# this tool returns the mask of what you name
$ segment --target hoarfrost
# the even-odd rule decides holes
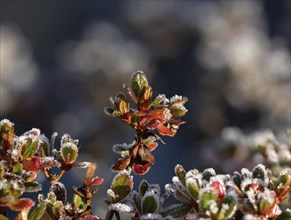
[[[204,170],[202,174],[209,173],[213,176],[216,175],[216,171],[212,168],[208,168]]]
[[[209,216],[211,216],[211,213],[216,214],[217,213],[219,209],[218,210],[217,203],[215,201],[211,200],[209,202],[209,210],[206,211],[206,214]]]
[[[154,190],[151,189],[151,190],[146,191],[146,192],[142,198],[142,201],[141,201],[143,205],[144,200],[148,197],[153,197],[156,202],[157,206],[158,205],[160,204],[159,197]]]
[[[112,203],[109,207],[109,210],[116,210],[114,211],[129,213],[133,211],[134,210],[133,206],[129,204],[115,203],[113,205]]]
[[[170,98],[170,102],[173,103],[178,101],[182,101],[183,99],[183,97],[178,95],[174,95],[174,96]]]
[[[141,216],[140,217],[141,220],[150,220],[155,219],[160,220],[164,220],[164,218],[159,214],[152,213],[149,213],[145,214]]]
[[[0,127],[1,127],[5,124],[6,124],[10,127],[13,127],[14,125],[14,123],[9,120],[5,118],[6,119],[2,119],[0,122]]]
[[[272,204],[274,204],[276,198],[276,194],[275,192],[268,189],[265,189],[264,191],[258,194],[258,199],[260,199],[266,201],[271,205]]]

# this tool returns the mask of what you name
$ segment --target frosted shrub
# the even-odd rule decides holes
[[[255,165],[252,170],[244,168],[231,174],[217,174],[213,167],[201,171],[194,169],[187,171],[180,165],[176,165],[172,182],[161,187],[157,184],[152,184],[143,179],[134,191],[134,175],[142,175],[148,172],[155,162],[155,158],[152,153],[157,147],[159,143],[164,143],[162,136],[174,137],[179,128],[184,122],[181,118],[186,114],[187,110],[184,105],[187,101],[186,97],[176,95],[169,99],[162,93],[153,98],[153,89],[149,84],[145,74],[137,70],[132,77],[130,85],[123,85],[127,95],[120,93],[110,98],[111,106],[105,108],[105,113],[131,126],[135,131],[134,141],[130,144],[117,144],[113,146],[113,151],[121,156],[112,166],[112,171],[117,173],[107,191],[108,198],[105,202],[108,206],[107,214],[104,219],[121,219],[125,212],[132,220],[145,219],[211,219],[215,220],[230,219],[291,219],[291,212],[287,204],[290,199],[291,177],[291,170],[288,162],[276,173],[262,164]],[[97,186],[103,183],[103,179],[94,175],[97,165],[93,162],[79,162],[78,157],[80,149],[78,140],[72,138],[68,133],[62,136],[59,147],[55,146],[56,132],[52,136],[51,141],[38,129],[34,128],[19,136],[14,133],[14,124],[7,119],[3,119],[0,123],[0,215],[1,220],[8,219],[6,211],[9,209],[16,213],[16,219],[24,220],[55,219],[67,219],[96,220],[101,218],[96,215],[92,209],[91,203],[93,195],[98,191]],[[86,169],[81,185],[73,187],[73,197],[68,200],[67,195],[68,188],[60,181],[65,172],[78,168]],[[50,184],[50,189],[47,195],[39,194],[37,202],[28,197],[30,192],[38,192],[42,191],[42,185],[35,180],[40,173],[44,174]],[[282,158],[289,158],[290,151],[284,144]],[[166,200],[177,201],[173,204],[165,203]],[[278,145],[275,141],[270,139],[269,144]],[[171,196],[176,200],[168,200]]]

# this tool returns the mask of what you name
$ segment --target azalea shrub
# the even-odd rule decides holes
[[[136,131],[131,144],[117,144],[113,146],[113,151],[121,156],[112,165],[112,171],[117,173],[107,191],[108,198],[104,201],[107,205],[107,216],[98,216],[91,203],[93,196],[98,192],[98,185],[102,184],[103,178],[94,175],[97,167],[97,162],[80,162],[78,158],[80,148],[79,141],[66,134],[62,136],[59,144],[55,142],[57,133],[53,134],[50,140],[38,129],[34,128],[17,137],[14,129],[14,124],[7,119],[2,119],[0,123],[0,216],[1,220],[8,219],[7,212],[15,212],[16,219],[23,220],[32,220],[79,219],[83,220],[112,219],[210,219],[214,220],[231,219],[276,219],[280,220],[291,219],[290,200],[291,178],[291,169],[288,165],[275,172],[262,164],[255,165],[251,170],[244,168],[231,174],[217,174],[213,168],[209,168],[202,171],[196,169],[186,170],[179,163],[174,169],[174,176],[169,184],[162,187],[144,180],[137,184],[138,188],[134,189],[134,175],[142,175],[150,171],[155,162],[155,158],[152,152],[157,148],[159,143],[164,144],[163,136],[173,137],[185,122],[182,118],[187,112],[185,105],[187,98],[179,95],[168,98],[162,93],[154,97],[153,89],[150,85],[145,74],[141,71],[136,71],[132,77],[130,85],[124,85],[124,91],[110,98],[111,105],[105,108],[105,114],[118,119],[132,127]],[[70,189],[62,183],[62,177],[68,170],[79,169],[85,169],[84,176],[79,185]],[[37,181],[37,176],[42,173],[50,184],[49,191],[45,196],[42,192],[42,184]],[[34,201],[30,195],[38,191],[38,201]],[[73,194],[72,198],[67,198],[67,190],[72,190]],[[290,142],[285,151],[290,154]]]

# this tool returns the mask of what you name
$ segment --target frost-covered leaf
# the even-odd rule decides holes
[[[200,190],[200,186],[199,181],[197,178],[193,178],[194,177],[190,178],[187,178],[186,183],[187,190],[188,190],[191,195],[194,199],[198,199],[199,194]]]
[[[40,220],[44,213],[46,209],[46,205],[44,201],[43,201],[39,203],[33,210],[29,215],[29,220]]]
[[[131,80],[131,88],[134,94],[137,98],[140,98],[143,93],[145,88],[149,86],[146,76],[142,71],[138,71],[134,73]]]
[[[37,156],[32,156],[28,158],[23,161],[23,169],[29,171],[38,171],[40,168],[41,162],[39,157]]]
[[[62,201],[63,204],[65,204],[67,200],[67,193],[66,188],[64,184],[60,182],[57,182],[53,184],[50,189],[50,192],[54,192],[52,193],[56,196],[56,200],[58,201]]]
[[[266,177],[266,170],[264,165],[260,164],[259,164],[255,166],[252,171],[253,177],[254,178],[262,179],[264,181]]]
[[[31,181],[33,182],[25,182],[24,185],[26,191],[29,192],[36,192],[42,190],[42,185],[39,183],[35,181]]]
[[[180,164],[176,165],[175,169],[175,173],[179,179],[181,183],[185,186],[186,186],[186,180],[185,182],[186,173],[185,169],[180,165],[178,165]]]
[[[105,107],[104,110],[105,113],[110,116],[113,116],[114,110],[113,108],[109,107]]]
[[[144,195],[149,188],[149,184],[146,180],[142,180],[140,183],[139,190],[140,195],[143,196],[144,196]]]
[[[76,160],[78,156],[78,149],[76,145],[72,143],[69,142],[67,143],[62,144],[60,151],[60,156],[61,154],[62,159],[66,165],[68,165],[73,164]]]
[[[217,209],[217,195],[214,191],[205,189],[204,190],[200,192],[200,198],[199,203],[200,201],[200,207],[205,211],[209,210],[213,213],[215,213],[219,210],[214,210],[212,209]],[[210,210],[211,209],[213,210]]]
[[[205,169],[202,174],[203,181],[204,180],[208,181],[211,179],[209,178],[216,175],[216,174],[215,170],[212,168],[207,168],[209,169]]]
[[[57,201],[53,204],[52,208],[53,214],[56,216],[60,216],[64,207],[63,203],[61,202],[63,201]]]
[[[176,189],[174,192],[174,197],[178,200],[184,203],[192,204],[191,203],[191,199],[190,195],[187,194],[187,192],[183,191],[180,189]]]
[[[143,214],[148,213],[156,213],[158,211],[159,207],[159,199],[158,197],[153,190],[149,190],[151,191],[147,191],[142,198],[141,204],[142,206],[142,212]]]
[[[34,155],[37,151],[39,147],[39,142],[36,140],[31,139],[33,138],[27,138],[23,145],[21,150],[21,154],[24,160],[25,159],[29,158]]]
[[[291,187],[291,169],[285,169],[281,171],[279,177],[275,180],[274,189],[276,192],[278,199],[281,201],[285,200],[288,196],[289,193],[290,195]]]
[[[120,154],[124,154],[124,152],[130,153],[129,152],[130,148],[131,150],[132,145],[124,144],[116,144],[114,145],[113,146],[113,151],[116,153]]]
[[[90,185],[95,185],[95,186],[99,185],[103,183],[103,178],[98,177],[94,177],[94,179],[93,177]]]
[[[79,210],[81,212],[82,212],[86,210],[88,205],[86,203],[85,204],[83,200],[79,195],[75,194],[74,193],[73,200],[73,206]]]
[[[114,198],[113,202],[118,202],[125,198],[129,194],[132,189],[133,185],[132,177],[125,171],[122,171],[115,176],[110,187],[116,196],[116,198]]]
[[[184,216],[188,213],[189,213],[192,208],[192,205],[190,204],[186,204],[182,203],[180,204],[176,204],[172,205],[169,207],[159,212],[163,217],[170,216],[172,216],[174,218],[179,218]]]
[[[218,219],[228,219],[232,217],[235,213],[237,208],[236,201],[231,197],[226,197],[222,202],[219,208],[219,210],[217,214]]]
[[[21,198],[7,204],[8,207],[14,211],[21,211],[25,209],[30,209],[35,204],[33,200],[26,198]]]

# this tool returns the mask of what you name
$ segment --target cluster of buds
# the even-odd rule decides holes
[[[61,139],[59,150],[54,149],[54,145],[56,134],[53,135],[51,143],[38,129],[34,128],[26,132],[20,136],[15,135],[14,130],[14,124],[6,119],[0,120],[0,145],[1,149],[0,154],[0,219],[6,219],[5,214],[6,207],[17,212],[17,218],[22,219],[28,218],[34,220],[39,219],[48,212],[49,206],[41,200],[34,210],[29,210],[36,204],[32,199],[22,197],[25,192],[36,192],[42,190],[42,185],[36,179],[39,173],[44,173],[54,189],[59,188],[54,186],[60,186],[64,187],[59,181],[65,172],[74,167],[87,168],[87,173],[84,182],[83,187],[76,188],[76,197],[83,201],[86,205],[90,204],[92,195],[97,191],[96,189],[90,190],[91,186],[102,184],[103,179],[98,177],[94,177],[94,172],[96,168],[96,164],[86,162],[80,163],[76,162],[79,150],[78,141],[73,139],[66,133]],[[62,212],[69,216],[75,214],[77,209],[80,213],[80,208],[75,205],[72,213],[68,212]],[[81,210],[80,216],[85,217],[90,214],[90,209]],[[56,172],[51,172],[53,167]],[[66,201],[65,196],[62,201]],[[78,194],[81,190],[83,193]],[[52,217],[50,219],[56,219]]]
[[[153,89],[148,83],[145,73],[138,71],[133,74],[130,86],[124,85],[125,88],[132,102],[122,93],[118,93],[116,97],[111,97],[110,100],[112,104],[112,107],[105,107],[105,113],[122,121],[128,124],[136,130],[135,142],[131,145],[120,145],[114,146],[114,151],[121,154],[124,157],[116,161],[112,168],[116,172],[126,169],[130,170],[131,168],[137,174],[145,174],[155,162],[154,156],[151,153],[158,145],[156,141],[162,141],[159,135],[166,136],[174,136],[176,133],[180,125],[184,123],[180,118],[186,114],[187,110],[184,105],[187,101],[187,97],[175,96],[168,100],[165,95],[159,95],[153,99]],[[131,108],[131,104],[136,105],[136,108]],[[157,130],[158,134],[152,132],[153,130]]]

